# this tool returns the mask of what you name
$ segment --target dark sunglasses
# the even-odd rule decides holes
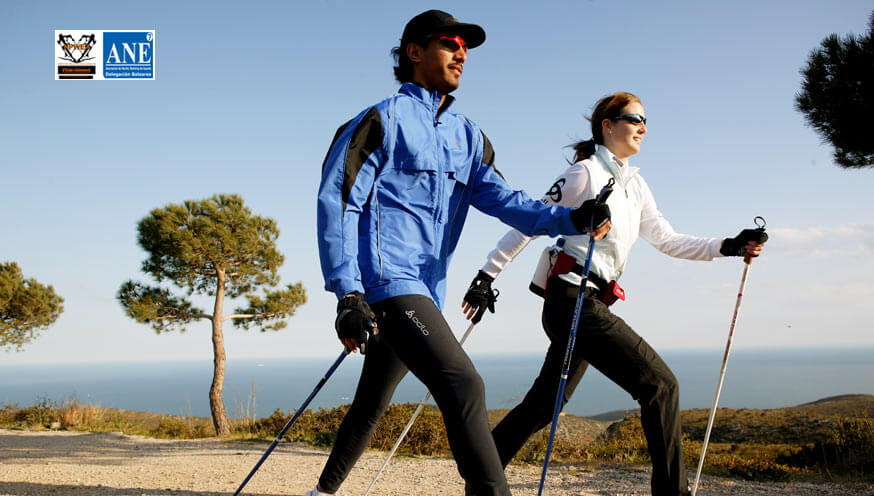
[[[641,124],[646,124],[647,120],[646,117],[636,113],[632,113],[630,114],[624,114],[616,117],[614,120],[625,120],[630,123],[637,125],[643,123]]]
[[[437,40],[441,47],[449,51],[454,52],[460,49],[467,50],[467,44],[461,36],[457,35],[452,36],[446,35],[435,35],[430,38],[433,40]]]

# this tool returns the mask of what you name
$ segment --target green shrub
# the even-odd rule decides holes
[[[303,412],[300,416],[297,421],[287,434],[287,438],[293,441],[306,442],[318,446],[330,446],[336,437],[336,432],[343,418],[348,410],[348,404],[340,407],[329,409],[320,409],[316,412],[308,410]],[[273,434],[274,437],[285,424],[283,423]]]
[[[284,415],[280,409],[276,409],[270,416],[255,421],[251,426],[245,425],[239,426],[240,430],[252,433],[260,438],[270,438],[275,437],[278,433],[288,421],[291,417]]]
[[[206,421],[199,419],[172,417],[167,416],[160,419],[157,426],[150,430],[147,434],[158,438],[173,439],[192,439],[210,437],[214,434],[214,430]]]
[[[17,413],[20,409],[16,403],[12,405],[3,405],[2,409],[0,409],[0,426],[13,426],[16,422],[15,418]]]
[[[167,439],[186,437],[188,430],[188,425],[181,421],[169,418],[163,418],[152,432],[154,436],[161,438],[169,438]]]
[[[343,418],[348,410],[348,405],[328,409],[320,409],[317,413],[310,410],[303,411],[298,419],[285,435],[286,439],[293,442],[304,442],[318,446],[331,446],[336,438],[336,432]],[[277,408],[269,417],[259,419],[249,425],[241,425],[237,432],[248,432],[262,439],[273,439],[285,426],[292,417],[292,413],[286,414]]]
[[[54,422],[59,421],[59,413],[57,404],[48,398],[44,398],[39,400],[36,404],[17,411],[15,414],[14,421],[23,427],[41,427],[48,428]]]
[[[117,411],[110,411],[104,409],[99,419],[84,425],[77,426],[75,430],[85,430],[93,432],[121,432],[131,434],[148,435],[148,429],[144,429],[138,424],[133,422],[125,417],[124,413]]]
[[[404,442],[399,448],[402,453],[413,455],[450,455],[451,451],[442,415],[435,409],[424,409],[410,430]]]
[[[569,435],[557,434],[553,441],[553,449],[550,459],[554,461],[569,462],[592,461],[595,457],[586,449],[587,443],[578,435]],[[533,464],[542,464],[544,460],[549,438],[550,426],[548,425],[535,434],[526,442],[511,462]]]
[[[609,462],[634,464],[651,462],[639,415],[633,415],[613,424],[598,438],[583,450],[587,459],[591,459]]]
[[[772,458],[765,456],[750,458],[729,453],[708,454],[704,461],[708,473],[733,477],[749,480],[766,481],[786,481],[801,473],[801,469],[777,462]]]
[[[402,453],[412,455],[450,455],[450,450],[442,416],[437,408],[432,406],[425,406],[398,449]],[[373,438],[370,444],[371,448],[386,451],[390,450],[415,411],[418,405],[414,404],[401,404],[399,405],[390,405],[376,426]]]
[[[842,475],[859,476],[867,480],[874,480],[874,419],[866,418],[847,418],[837,417],[831,439],[805,446],[799,452],[780,458],[781,462],[803,467],[816,467],[828,473]]]
[[[854,419],[843,419],[839,420],[834,439],[834,447],[836,464],[848,471],[857,471],[870,474],[874,473],[874,420],[867,418],[858,418]]]

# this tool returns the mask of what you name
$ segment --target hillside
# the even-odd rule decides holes
[[[776,409],[759,410],[745,409],[718,409],[711,435],[711,442],[734,443],[777,443],[800,444],[826,441],[831,436],[837,417],[852,418],[871,418],[874,413],[874,395],[853,394],[830,397],[796,406]],[[682,415],[683,431],[695,440],[703,440],[709,413],[708,409],[683,410]]]

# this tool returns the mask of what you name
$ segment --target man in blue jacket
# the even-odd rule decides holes
[[[414,17],[404,29],[400,45],[392,51],[396,59],[395,76],[402,85],[397,94],[369,108],[338,129],[324,163],[318,198],[318,233],[321,265],[327,288],[339,298],[335,328],[346,349],[367,351],[355,398],[338,431],[336,442],[316,487],[308,495],[334,494],[370,441],[374,427],[387,406],[398,383],[409,370],[428,387],[443,415],[451,449],[471,495],[506,495],[509,490],[487,421],[483,382],[441,314],[447,268],[471,205],[525,233],[553,235],[584,233],[594,216],[596,225],[608,222],[609,209],[592,201],[575,210],[545,205],[509,187],[493,165],[494,153],[488,139],[472,121],[450,110],[469,50],[485,42],[485,31],[478,25],[461,23],[446,12],[431,10]]]

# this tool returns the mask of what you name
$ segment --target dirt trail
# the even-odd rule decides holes
[[[267,444],[212,439],[177,441],[159,440],[116,433],[89,433],[0,430],[0,496],[82,495],[89,496],[230,496],[266,449]],[[299,444],[281,444],[248,484],[243,494],[251,496],[277,496],[300,495],[312,488],[327,457],[326,451]],[[399,457],[389,466],[372,492],[373,496],[430,496],[463,494],[463,485],[452,460],[426,457]],[[550,474],[545,494],[589,496],[649,495],[649,473],[643,469],[607,469],[590,471],[574,467],[556,467]],[[723,495],[735,496],[760,495],[857,495],[874,496],[874,488],[850,489],[832,485],[814,485],[803,483],[756,483],[707,477],[699,492],[700,496]],[[363,456],[338,495],[361,495],[382,463],[385,453],[370,451]],[[515,496],[536,495],[540,476],[540,467],[512,465],[506,473]]]

